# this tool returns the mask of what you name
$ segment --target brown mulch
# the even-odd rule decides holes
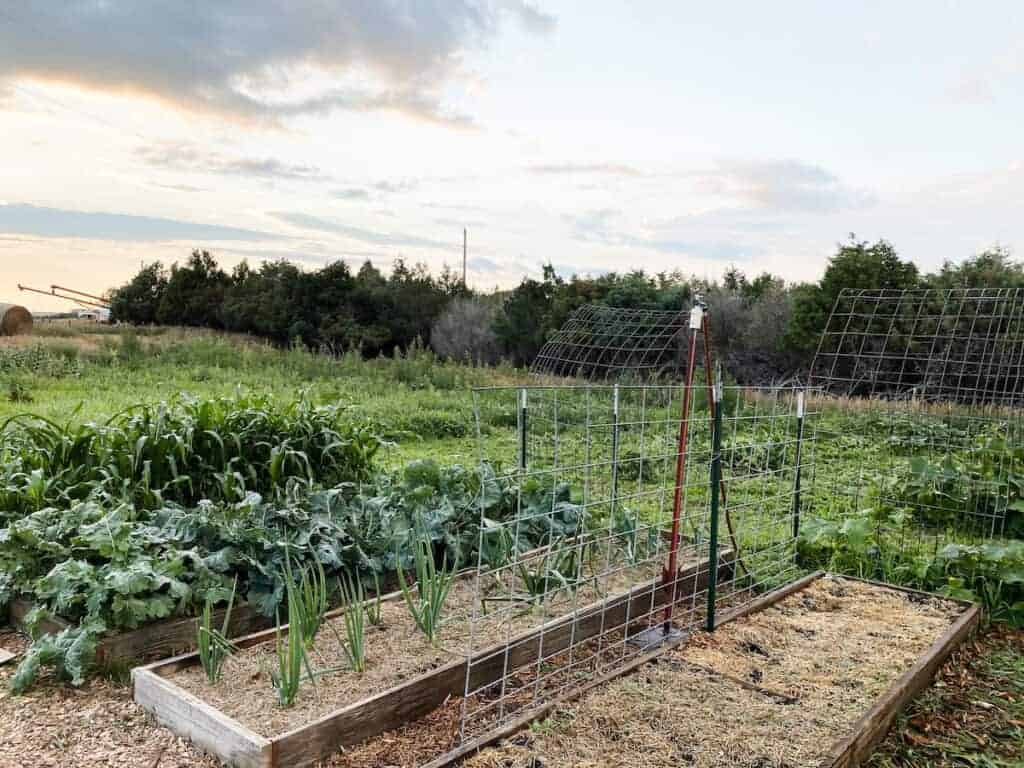
[[[933,686],[911,705],[868,764],[874,768],[885,768],[926,765],[935,768],[968,765],[999,767],[1008,765],[1024,767],[1024,629],[998,624],[991,626],[960,648],[941,669]]]
[[[88,766],[92,768],[213,768],[218,762],[206,758],[168,731],[157,726],[148,715],[133,703],[130,688],[97,678],[78,689],[45,679],[23,696],[14,696],[8,692],[8,683],[17,666],[16,659],[0,667],[0,768],[21,768],[49,766]],[[0,647],[19,653],[26,647],[25,639],[14,632],[0,629]]]

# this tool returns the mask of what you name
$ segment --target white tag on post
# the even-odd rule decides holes
[[[702,328],[703,314],[703,308],[700,306],[695,306],[691,309],[689,326],[691,330],[699,330]]]

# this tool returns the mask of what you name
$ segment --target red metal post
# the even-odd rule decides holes
[[[698,324],[695,314],[691,314],[691,330],[688,348],[687,363],[681,407],[681,416],[678,439],[678,447],[674,496],[672,526],[668,564],[663,575],[664,586],[671,589],[664,613],[664,632],[669,632],[676,595],[678,571],[678,554],[680,530],[680,520],[684,489],[689,422],[693,380],[696,362],[697,332],[703,328],[703,308],[699,306],[694,308],[694,313],[700,313],[700,319]]]

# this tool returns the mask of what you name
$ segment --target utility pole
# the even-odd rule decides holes
[[[462,269],[463,287],[465,291],[467,284],[467,237],[468,239],[467,228],[464,227],[463,234],[463,271]]]

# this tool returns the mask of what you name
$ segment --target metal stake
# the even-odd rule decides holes
[[[722,408],[717,406],[721,405],[723,389],[720,367],[716,372],[713,394],[713,401],[715,405],[712,423],[712,449],[710,473],[710,489],[711,495],[710,508],[709,555],[709,568],[707,602],[707,631],[715,630],[715,614],[717,594],[718,566],[719,491],[721,476],[721,452]]]
[[[804,390],[796,393],[796,404],[797,412],[795,470],[793,500],[793,539],[798,540],[800,530],[801,500],[802,439],[803,439],[805,405]]]

